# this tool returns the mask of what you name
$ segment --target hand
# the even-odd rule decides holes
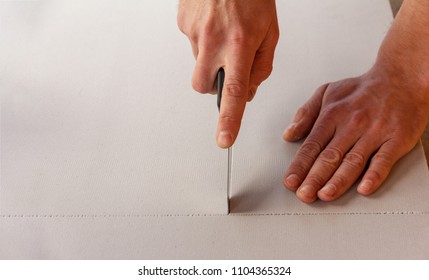
[[[325,201],[335,200],[347,191],[362,173],[362,179],[357,189],[360,194],[368,195],[376,191],[387,177],[394,164],[414,147],[421,137],[428,119],[429,109],[429,48],[429,1],[409,1],[405,0],[401,8],[380,48],[376,63],[367,73],[362,76],[324,85],[299,109],[292,124],[284,133],[284,139],[292,142],[308,135],[285,175],[284,183],[287,188],[296,192],[297,197],[308,204],[319,198]]]
[[[214,93],[216,76],[219,69],[223,67],[225,71],[225,78],[223,94],[216,135],[218,147],[227,148],[233,144],[238,134],[246,103],[253,98],[258,87],[271,73],[274,54],[279,35],[275,4],[274,0],[187,0],[181,0],[177,19],[179,28],[189,38],[196,61],[192,82],[193,89],[201,93]]]
[[[376,191],[388,175],[394,164],[414,147],[423,133],[428,117],[429,101],[428,92],[411,85],[412,81],[406,80],[388,73],[383,67],[377,65],[367,73],[359,77],[344,80],[324,85],[318,89],[315,93],[298,111],[291,126],[284,132],[284,139],[288,141],[295,141],[309,134],[285,175],[284,183],[287,188],[295,192],[300,200],[309,203],[314,201],[318,198],[325,201],[335,200],[347,191],[364,172],[363,177],[357,189],[360,194],[368,195]],[[369,162],[369,167],[365,170]]]

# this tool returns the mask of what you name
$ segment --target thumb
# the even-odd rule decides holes
[[[283,139],[290,142],[297,141],[307,136],[310,132],[319,115],[322,104],[323,97],[326,90],[329,84],[325,84],[318,88],[309,100],[304,104],[300,107],[295,115],[293,120],[289,127],[284,131],[283,135]]]

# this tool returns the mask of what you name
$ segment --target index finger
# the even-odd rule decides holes
[[[223,67],[225,72],[225,80],[222,93],[222,97],[218,123],[217,130],[217,145],[222,148],[227,148],[233,145],[238,134],[240,127],[246,104],[249,85],[250,75],[254,54],[252,54],[242,48],[233,48],[236,49],[226,56],[226,65]]]

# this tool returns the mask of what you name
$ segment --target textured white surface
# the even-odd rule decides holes
[[[226,152],[215,148],[214,135],[217,113],[214,97],[201,96],[191,91],[190,82],[193,64],[189,43],[176,27],[176,1],[128,1],[68,1],[0,2],[0,42],[0,62],[1,127],[0,246],[0,258],[251,258],[429,258],[429,178],[421,146],[417,147],[398,164],[382,189],[370,198],[359,197],[353,189],[335,203],[303,204],[282,187],[282,176],[299,145],[283,143],[281,135],[296,109],[322,83],[360,74],[371,65],[379,45],[392,19],[388,2],[367,0],[277,1],[282,36],[277,49],[274,74],[260,89],[256,98],[247,108],[241,133],[234,149],[232,216],[225,216]]]
[[[225,152],[217,148],[213,143],[217,115],[216,98],[205,98],[194,93],[189,85],[193,61],[186,38],[177,31],[175,1],[161,1],[155,4],[144,1],[130,1],[126,3],[114,1],[42,1],[37,3],[2,3],[8,33],[2,44],[3,65],[2,78],[2,185],[0,203],[2,213],[25,214],[101,214],[110,213],[133,214],[165,214],[226,213],[226,171]]]
[[[428,215],[385,214],[355,215],[228,216],[160,217],[85,217],[65,218],[61,217],[29,218],[8,218],[1,220],[0,227],[2,234],[0,241],[2,257],[17,259],[28,258],[59,259],[79,258],[100,259],[399,259],[428,259],[429,238],[428,240],[429,222]]]

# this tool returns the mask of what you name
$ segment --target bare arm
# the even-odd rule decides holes
[[[429,80],[429,0],[406,0],[399,12],[393,24],[381,46],[378,56],[377,63],[386,66],[386,69],[390,69],[392,77],[397,77],[408,82],[408,86],[412,87],[413,85],[418,89],[424,91],[419,94],[423,94],[422,98],[428,98]]]

